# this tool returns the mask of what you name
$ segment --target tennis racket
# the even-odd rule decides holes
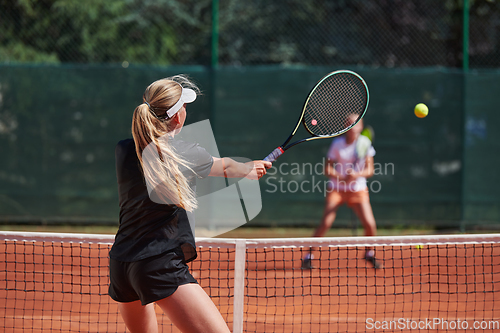
[[[364,138],[358,138],[358,139],[356,143],[356,155],[358,160],[361,160],[365,158],[367,154],[373,143],[374,137],[374,131],[372,127],[368,125],[362,130],[363,131],[359,134]]]
[[[330,73],[322,78],[312,89],[306,99],[298,121],[295,127],[285,142],[273,151],[263,160],[273,162],[287,150],[292,147],[300,143],[318,139],[331,138],[341,135],[349,130],[359,122],[366,112],[369,101],[369,93],[367,85],[361,76],[351,71],[345,70],[341,70]],[[289,143],[299,128],[302,123],[311,136],[291,143]]]
[[[372,142],[374,141],[375,135],[373,127],[369,125],[366,125],[360,134],[361,135],[366,136]]]

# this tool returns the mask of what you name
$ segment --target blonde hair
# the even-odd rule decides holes
[[[169,144],[170,138],[168,134],[173,130],[171,119],[166,116],[166,111],[172,107],[179,99],[182,93],[182,87],[193,89],[198,95],[199,89],[187,76],[177,75],[156,81],[147,87],[143,95],[143,103],[136,107],[132,121],[132,133],[136,148],[136,152],[141,165],[146,182],[148,186],[161,203],[167,203],[174,204],[188,211],[192,211],[197,207],[197,203],[194,191],[190,187],[185,175],[181,172],[180,167],[182,166],[192,171],[187,161]],[[147,153],[146,159],[142,156]]]

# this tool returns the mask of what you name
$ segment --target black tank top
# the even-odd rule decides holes
[[[145,181],[135,149],[135,144],[132,138],[120,141],[117,145],[115,152],[117,180],[118,184],[120,212],[119,219],[120,225],[113,245],[109,253],[110,258],[121,261],[129,262],[136,261],[153,256],[178,247],[183,249],[186,263],[196,258],[195,242],[187,212],[182,208],[175,205],[161,204],[152,201],[149,196]],[[198,145],[170,138],[169,142],[183,158],[189,162],[193,172],[184,168],[183,173],[187,178],[192,189],[196,192],[196,179],[208,177],[213,163],[213,157],[203,148]]]

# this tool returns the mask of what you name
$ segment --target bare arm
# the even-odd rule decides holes
[[[374,160],[372,156],[367,156],[365,162],[363,169],[358,172],[352,172],[352,171],[345,176],[346,180],[354,180],[360,177],[369,178],[373,176],[374,172]]]
[[[329,159],[325,168],[325,175],[332,178],[336,178],[342,180],[354,180],[360,177],[368,178],[374,175],[374,160],[372,156],[367,156],[365,163],[364,168],[358,172],[354,172],[348,169],[345,175],[338,172],[334,167],[335,161]]]
[[[344,175],[340,174],[335,168],[335,161],[331,159],[328,159],[326,164],[324,174],[325,172],[325,176],[332,178],[344,179]]]
[[[270,162],[258,160],[245,163],[241,163],[234,160],[230,158],[219,158],[213,157],[213,164],[209,176],[219,177],[234,178],[243,178],[243,177],[256,180],[259,179],[267,173],[267,169],[272,168],[272,163]]]

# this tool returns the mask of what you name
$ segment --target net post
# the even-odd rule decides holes
[[[233,319],[233,333],[243,333],[244,308],[245,272],[246,260],[246,239],[237,239],[235,245],[234,287]]]
[[[470,17],[469,8],[469,0],[463,0],[463,15],[462,30],[463,34],[462,39],[463,48],[462,53],[463,57],[462,62],[463,90],[462,97],[461,135],[462,133],[461,162],[461,187],[460,210],[460,215],[459,228],[460,232],[465,233],[466,231],[466,206],[467,202],[466,187],[466,183],[467,179],[466,174],[467,150],[466,145],[466,139],[467,131],[466,127],[467,111],[467,92],[468,88],[467,83],[469,67],[469,15]]]

